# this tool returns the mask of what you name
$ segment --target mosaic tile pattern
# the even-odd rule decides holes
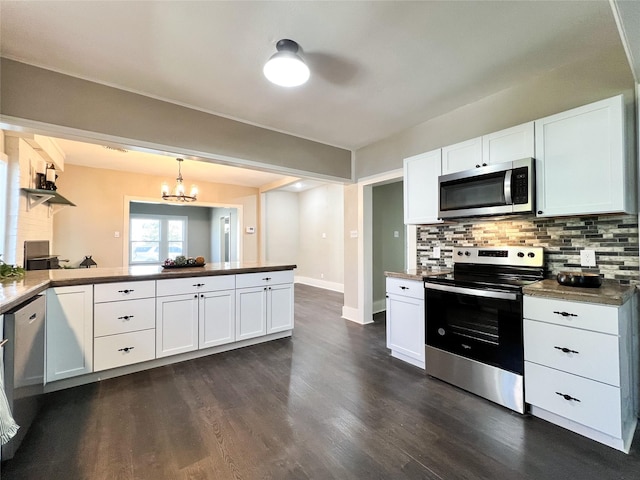
[[[519,245],[544,247],[547,272],[548,277],[554,277],[559,271],[573,271],[596,272],[608,279],[613,279],[624,285],[640,283],[639,264],[638,216],[623,214],[579,217],[538,218],[521,216],[515,217],[462,219],[455,223],[417,226],[417,265],[430,266],[452,267],[453,247],[464,246],[484,246]],[[597,267],[585,268],[580,266],[580,250],[586,248],[595,250]],[[441,259],[431,259],[434,246],[441,246]]]

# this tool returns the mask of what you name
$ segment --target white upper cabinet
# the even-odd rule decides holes
[[[482,136],[476,138],[442,148],[442,175],[481,167],[483,164],[482,151]]]
[[[535,157],[534,152],[534,122],[527,123],[486,135],[482,137],[482,152],[483,163],[492,164],[497,164],[525,158],[530,158]]]
[[[625,153],[624,109],[623,96],[614,97],[544,118],[535,122],[537,205],[537,216],[552,216],[614,213],[623,212],[632,213],[636,211],[634,185],[634,167]]]
[[[404,159],[404,224],[429,224],[442,222],[438,218],[438,177],[441,173],[441,149],[432,151]]]

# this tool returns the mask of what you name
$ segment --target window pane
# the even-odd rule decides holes
[[[169,250],[168,254],[169,258],[175,259],[176,256],[180,255],[184,255],[184,253],[183,242],[169,242],[168,248]]]
[[[159,242],[131,242],[131,262],[155,262],[159,261]]]
[[[168,224],[167,233],[167,241],[180,241],[184,240],[184,221],[180,220],[170,220],[166,223]]]
[[[160,241],[160,219],[136,218],[131,218],[131,226],[130,239],[137,242],[142,241],[152,241],[156,242]]]

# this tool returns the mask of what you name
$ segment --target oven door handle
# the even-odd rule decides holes
[[[503,292],[491,290],[479,289],[436,284],[425,282],[425,289],[427,290],[431,289],[446,292],[463,294],[472,296],[510,300],[518,300],[518,294],[510,292]]]

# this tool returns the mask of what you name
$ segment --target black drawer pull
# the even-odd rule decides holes
[[[558,395],[562,396],[565,400],[569,401],[573,401],[580,402],[580,400],[567,394],[565,394],[558,392],[554,392]]]
[[[123,293],[127,294],[132,292],[135,290],[131,289],[126,289],[122,290],[118,290],[118,293]]]
[[[134,349],[134,347],[123,347],[125,348],[118,349],[118,351],[122,351],[123,352],[128,353],[129,351]]]
[[[554,348],[560,350],[564,353],[572,353],[577,354],[580,352],[564,347],[554,346]]]
[[[117,318],[119,319],[128,320],[132,318],[134,318],[134,316],[132,315],[127,315],[123,316]]]
[[[263,278],[264,281],[268,281],[272,279],[272,277],[267,277]]]
[[[206,284],[200,283],[196,283],[198,284],[193,284],[194,287],[201,287],[205,285]]]
[[[409,289],[409,287],[403,286],[398,287],[403,290]]]
[[[577,317],[578,315],[566,312],[563,312],[555,311],[552,313],[560,315],[564,317],[569,317],[569,316],[573,317]]]

